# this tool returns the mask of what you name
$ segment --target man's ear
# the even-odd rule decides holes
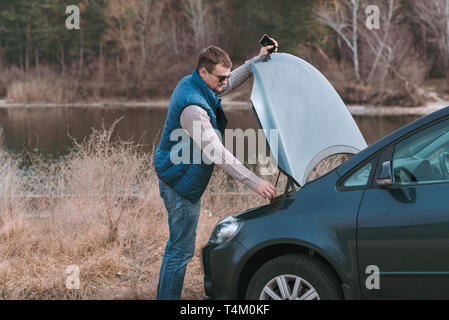
[[[200,67],[199,72],[199,73],[201,77],[205,77],[208,72],[205,67]]]

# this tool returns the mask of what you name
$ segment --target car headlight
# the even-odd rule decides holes
[[[231,216],[229,216],[217,223],[217,224],[209,240],[210,243],[219,244],[226,242],[232,239],[239,231],[243,222]]]

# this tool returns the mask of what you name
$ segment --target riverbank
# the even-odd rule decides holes
[[[449,96],[446,92],[444,85],[444,79],[432,79],[426,81],[419,90],[419,94],[424,97],[425,105],[414,107],[392,106],[382,106],[366,104],[348,104],[349,111],[355,116],[391,116],[412,115],[423,116],[443,108],[449,105]],[[158,108],[165,109],[169,104],[169,98],[162,98],[158,99],[144,100],[106,99],[96,102],[51,103],[38,102],[36,103],[15,103],[9,102],[5,99],[0,99],[0,108],[12,108],[16,107],[29,108],[38,107],[42,108],[59,107],[74,107],[93,108],[114,107],[137,108],[149,108],[153,109]],[[252,105],[250,101],[252,81],[249,81],[231,93],[222,98],[223,105],[226,110],[244,110],[251,109]]]
[[[358,116],[389,116],[412,115],[418,115],[423,116],[449,106],[449,101],[439,99],[438,101],[429,101],[426,105],[417,107],[382,106],[366,105],[348,105],[348,108],[351,114]],[[90,108],[111,107],[140,108],[159,108],[163,109],[168,108],[169,100],[139,101],[132,101],[110,102],[108,101],[92,103],[85,103],[81,102],[77,103],[67,103],[63,104],[59,103],[35,103],[31,104],[15,103],[9,103],[5,100],[0,100],[0,108],[14,108],[18,107],[25,108],[33,108],[37,107],[41,108],[76,107]],[[242,110],[251,109],[252,107],[251,103],[247,101],[235,101],[223,99],[223,105],[225,110]]]

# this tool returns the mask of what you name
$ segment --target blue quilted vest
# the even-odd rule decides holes
[[[185,107],[192,105],[197,105],[207,111],[214,129],[219,130],[222,135],[227,124],[227,120],[223,111],[220,98],[210,89],[202,79],[195,69],[192,74],[183,78],[176,87],[172,95],[160,142],[157,147],[154,156],[154,165],[158,178],[174,189],[177,193],[194,202],[200,199],[207,186],[213,171],[214,165],[205,163],[204,164],[202,152],[199,148],[186,133],[184,137],[180,137],[175,141],[170,141],[170,137],[174,129],[182,129],[180,122],[180,116]],[[180,156],[182,152],[186,151],[190,153],[187,161],[178,163],[173,163],[170,156],[170,152],[178,152]]]

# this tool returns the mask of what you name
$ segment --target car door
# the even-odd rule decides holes
[[[449,214],[449,174],[447,170],[449,166],[449,119],[443,119],[408,135],[389,147],[380,155],[372,187],[365,190],[358,214],[357,247],[361,290],[363,298],[374,299],[428,299],[449,298]],[[386,183],[379,180],[385,173],[385,168],[389,168],[391,183]]]

